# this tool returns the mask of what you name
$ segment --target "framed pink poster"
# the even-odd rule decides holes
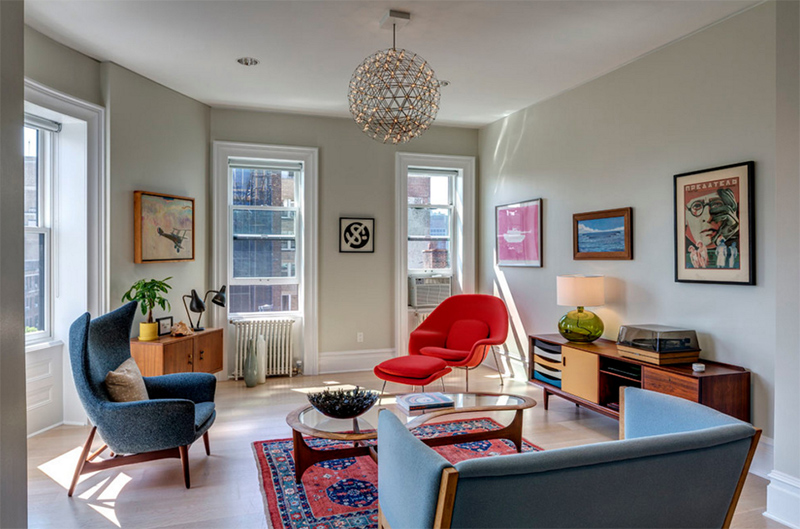
[[[541,235],[542,217],[542,199],[529,200],[531,201],[499,206],[496,207],[496,248],[497,262],[499,266],[517,266],[542,267],[542,239]]]

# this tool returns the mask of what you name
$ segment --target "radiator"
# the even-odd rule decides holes
[[[253,342],[253,347],[257,347],[259,337],[263,337],[265,344],[265,351],[263,357],[263,371],[265,376],[282,375],[292,376],[293,347],[292,330],[294,319],[272,319],[268,320],[231,320],[235,333],[235,365],[233,374],[234,380],[244,377],[244,367],[249,343]]]
[[[422,312],[416,311],[414,312],[415,320],[415,326],[419,326],[430,314],[430,312]]]

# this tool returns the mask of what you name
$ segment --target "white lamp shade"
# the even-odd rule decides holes
[[[561,306],[584,307],[600,306],[604,304],[604,276],[561,275],[563,276],[557,276],[557,304]]]

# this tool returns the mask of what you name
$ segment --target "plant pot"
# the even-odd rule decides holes
[[[139,334],[139,341],[153,341],[158,339],[158,323],[145,323],[143,322],[139,324],[140,331]]]

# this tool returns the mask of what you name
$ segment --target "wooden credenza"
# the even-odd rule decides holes
[[[223,369],[223,329],[207,329],[190,336],[180,337],[165,336],[153,341],[139,341],[137,337],[131,340],[131,353],[144,377],[183,372],[198,372],[215,373]]]
[[[746,368],[700,359],[706,366],[705,372],[693,372],[690,364],[654,365],[623,357],[618,352],[615,342],[603,339],[590,343],[569,342],[559,334],[529,335],[529,381],[543,388],[544,395],[543,404],[547,410],[549,395],[556,395],[613,418],[619,419],[619,388],[625,386],[638,387],[687,399],[698,402],[744,421],[750,422],[750,373]]]

